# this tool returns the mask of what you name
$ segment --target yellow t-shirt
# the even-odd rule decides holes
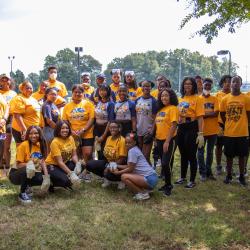
[[[111,90],[115,93],[116,98],[117,98],[119,87],[121,85],[117,84],[119,85],[116,85],[113,83],[111,84],[110,85]]]
[[[121,136],[116,139],[112,139],[112,136],[109,136],[106,141],[104,149],[104,155],[108,162],[112,162],[111,161],[115,162],[121,157],[125,157],[127,156],[127,152],[125,144],[125,138]]]
[[[219,110],[220,108],[220,104],[222,100],[223,97],[227,95],[227,94],[222,91],[218,91],[215,95],[215,97],[217,97],[219,104]],[[218,122],[222,124],[223,123],[221,118],[219,114],[218,121]]]
[[[89,100],[85,99],[79,103],[77,104],[73,102],[73,101],[65,105],[63,112],[62,119],[65,120],[69,121],[72,130],[77,131],[83,129],[87,123],[89,119],[94,119],[95,109],[94,105],[89,101]],[[93,125],[91,128],[86,131],[83,135],[83,138],[86,139],[93,138]]]
[[[5,91],[5,92],[1,90],[0,92],[8,105],[9,105],[10,101],[18,94],[14,91],[12,90]]]
[[[57,88],[58,90],[58,95],[62,97],[64,97],[68,95],[67,89],[66,88],[64,84],[64,83],[57,81],[51,81],[49,78],[48,83],[49,81],[49,87],[52,88]]]
[[[3,119],[7,108],[7,104],[3,96],[0,94],[0,120]],[[2,126],[4,127],[0,127],[0,133],[5,133],[6,131],[6,126]]]
[[[217,117],[205,118],[204,121],[204,126],[203,130],[204,136],[214,135],[218,134],[219,131],[218,116]],[[211,96],[207,97],[201,96],[201,99],[202,97],[204,101],[204,105],[205,113],[208,112],[218,112],[219,110],[219,104],[218,99],[214,96],[209,95]]]
[[[82,85],[84,89],[84,98],[88,98],[88,100],[91,96],[91,95],[95,90],[96,89],[92,86],[86,87],[83,83]]]
[[[173,122],[178,122],[178,120],[179,112],[177,107],[173,105],[171,105],[164,107],[158,111],[155,119],[156,129],[156,139],[161,140],[165,140],[167,137],[169,133],[171,126]],[[176,135],[176,131],[175,134],[173,135]]]
[[[38,142],[36,145],[31,145],[31,148],[28,141],[27,140],[23,142],[17,147],[16,160],[16,161],[22,163],[26,163],[30,160],[34,160],[33,161],[36,167],[36,171],[39,172],[41,172],[42,168],[41,169],[40,161],[45,157],[41,154],[40,145]]]
[[[136,89],[132,88],[128,88],[128,92],[129,98],[130,100],[134,101],[138,98],[143,95],[142,89],[143,88],[139,87]]]
[[[179,98],[179,106],[178,104],[179,110],[179,115],[184,117],[195,118],[200,116],[204,116],[204,107],[203,98],[202,100],[201,96],[195,95],[191,95],[189,96],[184,96],[183,98]],[[180,118],[181,120],[181,117]]]
[[[226,119],[224,132],[224,136],[233,137],[244,137],[249,135],[248,126],[247,110],[248,111],[250,111],[250,97],[242,93],[238,96],[234,96],[230,93],[231,94],[228,94],[222,99],[220,107],[220,112],[226,112]]]
[[[72,136],[69,136],[69,137],[65,139],[57,137],[54,138],[51,143],[50,148],[50,152],[45,161],[46,164],[51,165],[55,165],[57,164],[54,158],[54,157],[58,156],[62,156],[63,162],[65,163],[70,160],[72,159],[72,151],[76,149],[75,142]]]
[[[151,91],[151,96],[153,96],[157,101],[158,98],[159,90],[157,89],[155,89]]]
[[[35,98],[31,97],[26,97],[22,95],[17,95],[11,100],[10,105],[11,113],[14,114],[14,113],[22,115],[23,121],[26,127],[27,128],[32,125],[37,125],[38,127],[41,121],[40,118],[41,111],[41,107]],[[12,125],[13,129],[18,130],[16,131],[21,131],[15,118],[14,116],[13,118]]]
[[[44,95],[46,94],[40,93],[38,90],[36,93],[35,91],[32,95],[32,97],[36,99],[41,106],[43,105],[44,101]],[[54,103],[54,104],[58,106],[58,105],[62,105],[61,104],[66,102],[64,98],[59,95],[58,95]]]

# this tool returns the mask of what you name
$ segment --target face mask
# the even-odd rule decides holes
[[[57,78],[57,73],[51,73],[49,76],[50,79],[52,80],[56,80]]]
[[[203,90],[203,93],[205,96],[210,95],[211,91],[212,90]]]

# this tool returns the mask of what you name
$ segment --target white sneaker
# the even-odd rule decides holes
[[[100,185],[104,188],[105,188],[111,185],[111,183],[108,179],[104,178],[104,181],[102,185]]]
[[[138,193],[132,198],[139,201],[144,200],[146,200],[150,198],[150,197],[149,193]]]
[[[118,183],[117,189],[120,190],[126,189],[125,188],[125,184],[121,181],[119,182]]]

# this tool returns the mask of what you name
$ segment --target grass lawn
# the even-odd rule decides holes
[[[34,196],[33,203],[28,206],[20,205],[17,200],[18,188],[12,185],[5,178],[3,182],[7,185],[7,189],[0,189],[0,249],[105,249],[240,249],[250,249],[250,189],[241,187],[236,183],[226,185],[222,183],[224,176],[220,176],[217,181],[208,181],[200,184],[197,177],[198,186],[192,190],[185,190],[183,186],[175,186],[172,196],[165,197],[155,190],[150,200],[143,202],[136,202],[132,200],[132,195],[127,191],[117,191],[115,187],[102,189],[98,180],[88,184],[82,184],[81,191],[71,192],[59,189],[53,194],[48,195],[44,198]],[[175,159],[174,180],[179,176],[179,159]],[[158,186],[162,185],[161,181]]]

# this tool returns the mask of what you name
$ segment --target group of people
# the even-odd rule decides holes
[[[82,82],[73,86],[71,101],[64,100],[68,95],[65,85],[57,80],[57,68],[51,65],[48,69],[48,79],[41,83],[37,92],[33,92],[32,82],[25,81],[18,86],[19,94],[14,91],[12,81],[6,74],[0,75],[0,149],[1,167],[10,168],[8,176],[12,184],[20,186],[19,200],[24,203],[30,203],[32,199],[32,186],[41,186],[41,193],[54,192],[54,187],[62,187],[66,189],[78,189],[82,181],[89,182],[94,174],[103,179],[102,187],[106,187],[112,184],[117,184],[118,189],[128,188],[133,191],[135,200],[145,200],[150,198],[150,193],[156,186],[160,177],[165,183],[158,190],[167,196],[171,195],[173,187],[172,174],[175,152],[178,145],[180,156],[180,178],[174,182],[177,186],[184,184],[186,189],[193,189],[196,185],[196,177],[198,168],[201,181],[216,180],[213,171],[220,175],[222,171],[221,160],[223,151],[226,157],[226,177],[223,183],[228,184],[232,181],[232,169],[234,157],[239,157],[239,184],[246,186],[245,176],[247,172],[247,161],[249,152],[248,125],[250,110],[250,98],[247,93],[241,93],[242,80],[240,76],[234,76],[226,75],[221,78],[219,85],[221,90],[214,95],[210,94],[214,84],[212,78],[186,77],[182,81],[179,98],[171,86],[171,81],[162,75],[157,76],[156,83],[147,80],[137,83],[134,71],[128,71],[122,72],[119,68],[111,71],[112,83],[107,85],[105,74],[96,75],[96,89],[91,84],[91,75],[87,72],[81,73]],[[16,163],[10,166],[12,135],[16,144]],[[217,165],[216,169],[212,171],[213,153],[216,145],[215,153]],[[156,165],[160,160],[161,170],[159,176],[156,172]],[[187,175],[188,167],[190,167],[190,178],[187,182]]]

